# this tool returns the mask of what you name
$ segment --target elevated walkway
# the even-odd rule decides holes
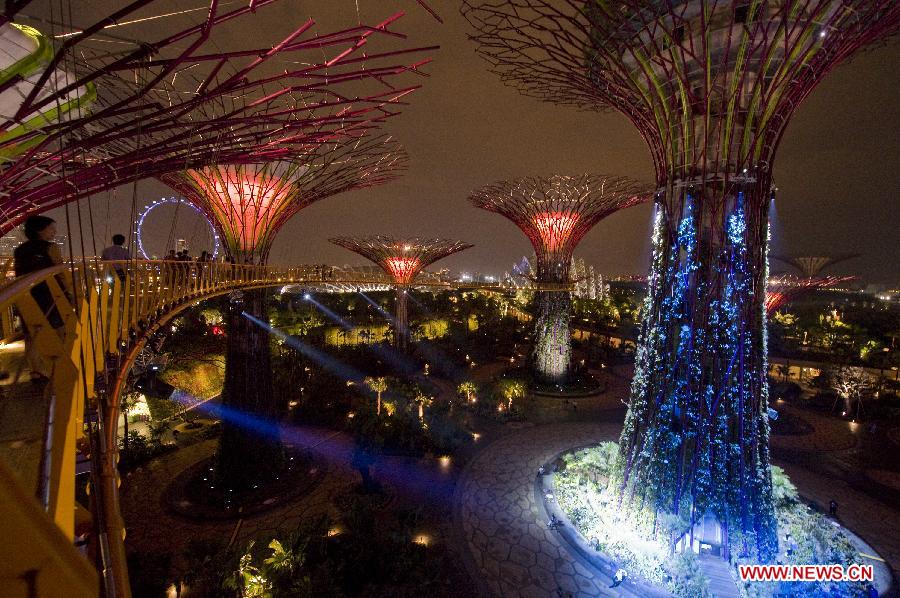
[[[241,290],[298,285],[311,290],[350,291],[364,286],[392,284],[384,275],[367,275],[320,266],[280,267],[208,263],[160,261],[102,262],[92,257],[6,281],[0,287],[0,324],[5,344],[0,345],[0,369],[11,376],[3,384],[0,399],[0,475],[16,483],[0,492],[0,509],[4,522],[14,521],[34,530],[34,544],[23,534],[20,544],[6,542],[0,550],[0,587],[8,588],[45,570],[62,580],[78,576],[63,593],[46,590],[44,585],[26,585],[23,596],[95,596],[100,594],[96,572],[74,546],[76,509],[82,518],[88,511],[76,505],[76,460],[90,461],[90,508],[93,530],[93,567],[101,572],[106,595],[129,596],[123,539],[125,529],[118,509],[117,434],[120,395],[128,372],[150,335],[195,302]],[[500,284],[454,283],[431,276],[416,281],[408,286],[435,289],[463,288],[499,292],[515,291]],[[25,344],[14,339],[25,331],[49,378],[34,383],[24,362]],[[570,285],[549,285],[535,290],[564,292],[570,290]],[[65,573],[55,569],[64,565],[69,567]]]

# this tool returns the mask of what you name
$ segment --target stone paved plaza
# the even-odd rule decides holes
[[[460,479],[457,491],[457,517],[474,563],[475,573],[485,579],[494,594],[512,597],[557,596],[559,590],[578,596],[622,595],[621,588],[610,590],[611,578],[573,557],[557,535],[549,529],[535,498],[534,483],[538,467],[558,453],[569,448],[616,437],[619,425],[604,423],[565,423],[534,427],[525,427],[492,443],[471,461]]]
[[[609,576],[574,557],[555,533],[549,530],[535,501],[534,482],[537,468],[558,453],[569,448],[606,440],[618,440],[621,423],[563,423],[537,427],[526,427],[505,436],[485,448],[471,461],[461,477],[457,491],[457,517],[472,559],[473,572],[483,578],[493,593],[503,596],[558,596],[560,590],[577,596],[630,595],[619,588],[611,591]],[[841,504],[840,520],[875,548],[888,562],[896,574],[900,560],[900,512],[857,491],[842,481],[817,474],[791,464],[775,463],[783,466],[804,497],[825,506],[832,497]]]

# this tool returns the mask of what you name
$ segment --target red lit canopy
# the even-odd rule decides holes
[[[567,282],[569,265],[575,248],[586,233],[599,221],[616,211],[648,200],[651,196],[651,188],[626,178],[587,174],[578,176],[555,175],[548,177],[528,177],[491,184],[471,192],[469,200],[477,207],[503,215],[515,223],[529,237],[537,257],[537,277],[542,282]]]
[[[422,239],[418,238],[400,239],[387,236],[373,236],[371,237],[338,237],[330,239],[331,242],[357,253],[378,264],[392,279],[396,284],[405,285],[412,283],[421,270],[440,259],[468,248],[473,245],[445,239]]]
[[[402,147],[389,136],[351,139],[315,146],[305,146],[297,149],[293,159],[270,162],[264,164],[220,165],[168,174],[159,178],[186,196],[206,213],[219,229],[227,249],[235,258],[249,258],[261,263],[266,259],[275,235],[283,224],[301,209],[321,199],[343,192],[382,184],[394,180],[406,166],[407,156]]]

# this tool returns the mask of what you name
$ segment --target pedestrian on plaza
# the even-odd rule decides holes
[[[838,503],[833,499],[831,499],[829,503],[829,510],[830,514],[833,518],[837,518]]]
[[[613,588],[617,587],[620,585],[627,579],[628,575],[626,570],[620,567],[616,572],[614,578],[613,584],[608,587]]]
[[[124,235],[120,234],[116,234],[112,236],[112,244],[104,249],[101,254],[102,261],[125,262],[130,260],[130,252],[124,247],[125,239]],[[113,267],[121,281],[125,281],[126,272],[124,264],[114,264]]]
[[[55,241],[57,230],[55,220],[44,216],[35,215],[29,217],[24,224],[24,233],[27,240],[14,249],[14,266],[16,276],[22,276],[61,264],[62,259],[58,245]],[[45,281],[33,286],[30,293],[49,324],[62,337],[64,333],[64,323],[56,305],[49,286]],[[23,323],[25,340],[25,361],[30,369],[32,381],[39,382],[48,378],[48,373],[45,368],[34,341],[35,330],[30,330]],[[59,282],[65,291],[63,281]]]

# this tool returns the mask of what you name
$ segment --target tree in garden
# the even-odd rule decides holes
[[[381,410],[381,403],[382,393],[388,391],[388,386],[386,377],[365,377],[364,382],[371,391],[376,393],[377,403],[376,414],[380,416]]]
[[[418,417],[420,422],[424,424],[424,408],[429,405],[433,402],[433,398],[429,397],[419,390],[414,397],[414,401],[417,406],[418,410]]]
[[[764,294],[767,276],[768,212],[773,191],[772,174],[777,147],[794,111],[831,69],[861,48],[895,33],[900,25],[900,4],[891,0],[782,0],[776,3],[741,0],[673,0],[668,2],[580,0],[465,0],[463,13],[475,29],[479,50],[505,82],[540,100],[592,110],[618,109],[636,126],[649,147],[655,165],[657,185],[651,267],[631,397],[620,444],[617,485],[622,503],[650,535],[658,532],[657,522],[672,517],[692,523],[711,512],[723,528],[726,559],[734,554],[767,562],[778,554],[769,465]]]
[[[470,404],[476,402],[478,389],[476,384],[472,381],[466,381],[459,384],[457,388],[457,394],[466,396],[466,404]]]
[[[563,384],[567,382],[571,369],[571,343],[570,322],[572,313],[571,282],[570,273],[573,253],[580,240],[599,222],[616,211],[650,199],[650,189],[625,178],[600,175],[565,176],[555,175],[548,178],[529,177],[487,185],[471,193],[469,199],[475,206],[504,216],[516,224],[531,241],[536,257],[536,273],[534,283],[538,288],[536,295],[537,309],[531,360],[538,378],[543,383]]]
[[[850,415],[855,406],[856,414],[854,418],[858,419],[864,395],[870,391],[874,384],[872,377],[861,367],[843,365],[834,368],[827,373],[832,388],[837,395],[838,399],[842,399],[844,403],[843,415]]]
[[[276,233],[288,219],[306,206],[336,194],[392,181],[405,165],[406,153],[390,136],[351,138],[336,139],[316,145],[302,145],[294,148],[294,153],[279,160],[255,165],[218,165],[167,174],[161,179],[182,193],[205,213],[218,229],[227,252],[240,264],[265,264]],[[281,410],[272,387],[269,333],[258,321],[268,323],[266,289],[245,292],[234,302],[228,316],[225,379],[222,395],[223,405],[241,416],[224,421],[219,451],[219,473],[224,483],[242,489],[274,476],[281,466],[281,441],[274,425]],[[263,420],[267,425],[249,424],[241,418],[246,415]]]
[[[503,379],[498,384],[498,388],[502,397],[506,402],[504,408],[508,410],[512,408],[514,398],[515,399],[524,398],[526,395],[526,387],[524,383],[518,380],[508,379]]]
[[[398,348],[405,351],[408,347],[409,341],[408,312],[408,293],[416,278],[426,267],[441,259],[473,246],[462,242],[445,239],[428,239],[414,238],[402,239],[386,236],[374,236],[370,237],[337,237],[330,239],[331,242],[363,256],[380,266],[394,283],[396,294],[395,327],[394,342]]]

